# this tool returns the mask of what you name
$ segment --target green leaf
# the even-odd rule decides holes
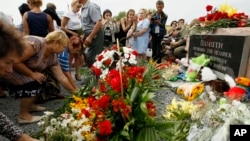
[[[150,100],[155,97],[155,94],[150,92],[149,93],[147,89],[145,92],[144,90],[144,94],[143,92],[141,99],[141,102],[146,102]]]
[[[131,95],[129,99],[130,99],[130,102],[134,102],[134,101],[136,98],[140,89],[138,88],[140,87],[134,87],[132,91]]]
[[[140,108],[143,113],[148,114],[148,110],[147,109],[146,104],[147,103],[143,102],[140,104]]]

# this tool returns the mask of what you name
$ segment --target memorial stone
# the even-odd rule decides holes
[[[208,67],[212,68],[217,75],[219,79],[224,79],[224,75],[227,74],[234,78],[240,76],[242,76],[250,78],[250,68],[249,70],[250,61],[249,63],[250,58],[249,54],[250,50],[250,32],[249,28],[245,28],[240,29],[234,28],[236,29],[222,29],[212,34],[196,34],[191,36],[190,38],[189,51],[189,55],[188,53],[189,58],[196,57],[202,54],[207,55],[211,60]],[[244,31],[243,29],[248,29]]]

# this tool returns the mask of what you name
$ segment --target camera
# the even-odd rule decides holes
[[[152,16],[151,19],[151,21],[153,21],[157,20],[157,17],[156,16]]]
[[[161,44],[164,49],[165,46],[169,46],[171,41],[172,41],[172,37],[168,35],[165,35],[162,40],[161,43]]]

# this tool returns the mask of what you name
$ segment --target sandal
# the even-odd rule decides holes
[[[82,80],[79,74],[75,74],[75,78],[77,81],[81,81]]]

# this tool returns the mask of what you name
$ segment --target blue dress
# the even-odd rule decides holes
[[[139,21],[137,24],[136,32],[138,32],[142,30],[143,28],[147,28],[147,31],[141,36],[134,38],[134,45],[133,49],[134,49],[140,54],[145,54],[147,50],[149,39],[150,26],[150,22],[146,17],[146,19]]]

